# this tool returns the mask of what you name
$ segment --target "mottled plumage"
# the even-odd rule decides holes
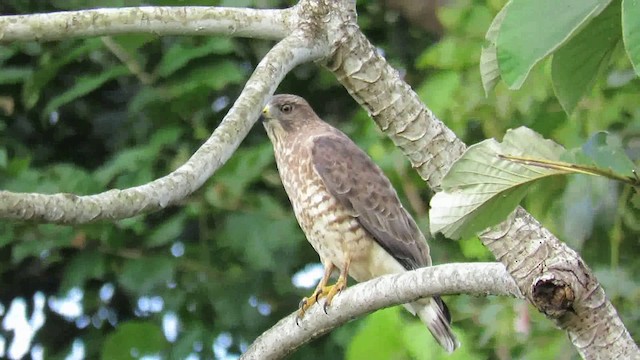
[[[274,146],[276,162],[284,186],[293,206],[295,215],[308,240],[319,255],[325,269],[325,275],[310,300],[305,298],[301,314],[305,312],[305,305],[314,303],[318,296],[326,295],[329,304],[332,297],[346,285],[346,272],[357,281],[365,281],[385,274],[396,273],[431,265],[428,246],[425,238],[410,215],[403,207],[390,182],[377,165],[343,133],[321,120],[303,98],[292,95],[277,95],[272,97],[263,112],[264,124],[268,135]],[[448,310],[440,297],[416,301],[406,305],[407,309],[420,317],[441,345],[448,351],[452,351],[459,345],[451,330]],[[334,267],[340,269],[341,275],[334,289],[326,286],[329,276]]]

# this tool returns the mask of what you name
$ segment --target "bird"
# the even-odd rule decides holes
[[[325,313],[335,295],[347,287],[348,275],[359,283],[386,274],[395,274],[432,265],[428,246],[425,238],[412,217],[404,207],[390,181],[372,159],[341,131],[322,120],[304,98],[289,93],[271,96],[262,112],[261,118],[268,137],[273,145],[276,165],[285,190],[292,205],[294,214],[308,241],[318,254],[324,269],[323,275],[311,296],[302,299],[296,320],[301,319],[309,308],[323,298]],[[438,295],[406,304],[405,308],[420,318],[440,345],[448,352],[452,352],[460,345],[451,328],[451,318],[448,308]],[[340,271],[335,285],[327,285],[334,270]]]

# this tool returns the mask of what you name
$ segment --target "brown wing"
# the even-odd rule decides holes
[[[380,169],[367,155],[342,133],[322,135],[314,139],[312,150],[312,159],[315,169],[322,179],[328,190],[343,205],[350,210],[367,232],[390,254],[407,269],[411,269],[431,265],[428,248],[425,239],[412,218],[402,206],[390,182]]]

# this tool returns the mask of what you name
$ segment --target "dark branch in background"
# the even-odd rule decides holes
[[[312,306],[301,321],[296,326],[296,313],[289,315],[257,338],[240,359],[253,360],[280,359],[291,353],[307,342],[324,334],[352,319],[382,308],[407,303],[425,297],[441,294],[468,294],[481,296],[492,295],[522,297],[515,283],[500,263],[455,263],[424,268],[395,275],[387,275],[353,286],[336,296],[325,314],[321,306]]]

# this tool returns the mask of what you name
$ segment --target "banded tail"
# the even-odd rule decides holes
[[[418,315],[418,316],[427,327],[436,340],[448,353],[452,353],[460,344],[453,333],[450,325],[451,319],[449,311],[446,305],[439,296],[428,299],[424,299],[408,305],[410,311]]]

